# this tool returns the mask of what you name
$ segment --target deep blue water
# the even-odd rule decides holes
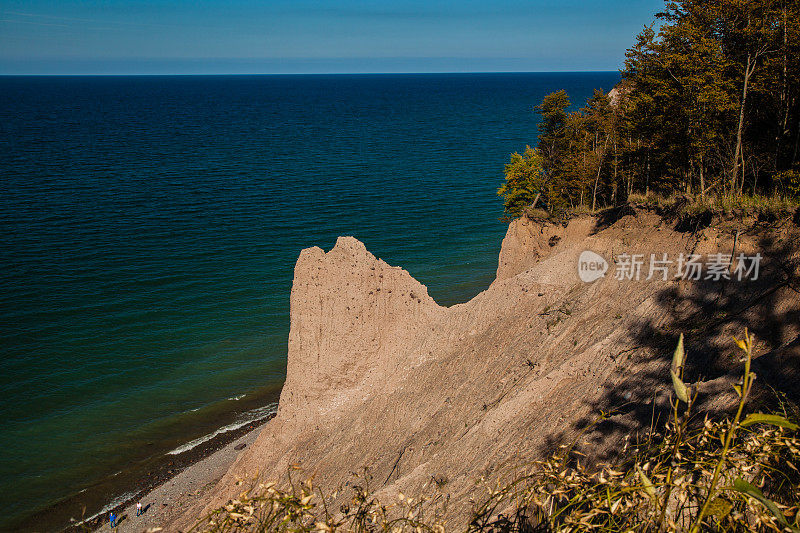
[[[548,74],[116,77],[0,77],[0,507],[6,510],[1,525],[82,489],[149,453],[161,453],[208,432],[208,417],[236,409],[237,397],[278,389],[285,373],[288,306],[294,262],[301,249],[317,244],[329,250],[338,235],[354,235],[390,264],[402,266],[423,283],[441,305],[465,301],[487,287],[492,280],[505,227],[497,191],[509,153],[535,143],[537,119],[531,108],[548,92],[563,88],[581,104],[597,86],[609,90],[619,78],[617,73]]]

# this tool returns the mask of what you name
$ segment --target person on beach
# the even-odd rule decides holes
[[[137,517],[140,516],[142,508],[141,502],[137,502],[136,509],[137,507],[136,515]]]
[[[112,511],[109,516],[110,523],[110,527],[113,528],[115,527],[117,518],[114,512]]]

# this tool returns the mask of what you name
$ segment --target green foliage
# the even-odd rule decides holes
[[[539,127],[539,146],[549,162],[554,160],[565,143],[566,129],[568,117],[566,110],[570,107],[571,103],[565,90],[560,90],[545,96],[542,102],[534,108],[541,116]]]
[[[771,424],[776,426],[785,427],[792,430],[796,430],[800,429],[800,426],[789,421],[784,417],[779,415],[771,414],[754,413],[747,416],[745,420],[740,423],[741,427],[748,427],[752,425],[762,423],[767,424]]]
[[[734,489],[739,492],[755,499],[765,506],[775,518],[780,526],[791,531],[796,532],[800,531],[799,529],[790,525],[786,519],[785,515],[780,511],[776,504],[767,498],[759,488],[739,478],[734,481]],[[708,516],[714,516],[714,512],[709,512]]]
[[[511,161],[505,166],[505,182],[498,190],[498,195],[503,196],[505,212],[513,216],[519,216],[526,207],[530,206],[542,191],[545,183],[542,163],[543,159],[538,150],[527,147],[522,155],[515,153],[511,155]]]
[[[800,198],[800,170],[788,170],[780,173],[776,176],[776,178],[791,196],[796,198]]]
[[[541,116],[538,144],[545,176],[546,206],[556,212],[582,205],[596,208],[621,203],[634,193],[694,193],[702,197],[772,194],[800,197],[800,2],[776,0],[666,0],[663,12],[656,15],[660,25],[646,26],[627,52],[622,82],[608,95],[597,90],[579,111],[569,113],[570,101],[564,90],[548,94],[535,109]]]

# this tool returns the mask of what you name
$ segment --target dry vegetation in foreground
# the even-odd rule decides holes
[[[746,332],[743,340],[734,340],[741,351],[744,368],[741,379],[734,387],[740,400],[733,419],[699,419],[692,410],[698,396],[695,387],[682,381],[685,358],[682,335],[674,354],[670,373],[674,391],[671,399],[672,415],[663,428],[651,430],[644,441],[628,447],[628,462],[591,471],[581,464],[581,455],[570,446],[563,446],[560,452],[545,461],[536,462],[512,482],[490,490],[483,503],[474,508],[467,532],[574,532],[748,531],[800,532],[800,429],[785,412],[768,414],[743,414],[755,375],[751,371],[753,337]],[[199,522],[191,531],[216,532],[239,531],[264,532],[268,531],[441,532],[451,529],[441,519],[441,510],[424,498],[413,499],[400,495],[399,502],[381,503],[369,490],[369,476],[366,472],[352,488],[350,503],[334,509],[330,508],[337,494],[327,496],[310,482],[297,483],[290,481],[286,489],[253,481],[251,487]],[[609,415],[601,413],[600,421]]]
[[[523,210],[523,214],[530,219],[544,222],[561,223],[573,218],[600,215],[605,212],[630,206],[652,210],[668,219],[707,219],[705,226],[711,224],[714,219],[739,220],[753,219],[766,222],[793,220],[800,225],[800,200],[794,197],[777,195],[770,196],[758,195],[747,195],[695,196],[684,194],[665,196],[651,193],[647,195],[634,193],[628,197],[627,203],[613,207],[603,206],[593,211],[589,207],[580,205],[557,212],[548,211],[540,207],[529,207]],[[513,219],[506,217],[506,222]]]

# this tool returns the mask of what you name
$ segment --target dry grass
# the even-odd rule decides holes
[[[734,387],[740,399],[735,417],[727,419],[698,418],[691,412],[697,398],[696,388],[683,382],[684,353],[682,339],[675,351],[671,372],[673,384],[672,416],[663,428],[650,430],[643,442],[626,444],[628,462],[588,471],[573,446],[563,446],[560,453],[535,464],[510,483],[494,488],[472,514],[467,532],[597,531],[606,532],[717,531],[749,531],[800,532],[800,440],[797,426],[783,413],[743,415],[754,376],[750,370],[753,340],[746,332],[744,340],[737,340],[744,368],[741,381]],[[365,483],[353,486],[350,503],[333,512],[328,505],[337,495],[326,496],[309,482],[295,485],[281,491],[271,484],[254,486],[201,521],[193,531],[223,532],[230,531],[349,531],[360,532],[445,531],[435,506],[426,505],[426,499],[404,498],[390,504],[379,502],[368,489],[368,473],[364,474]]]
[[[431,515],[425,498],[408,498],[400,493],[398,501],[386,504],[379,501],[369,489],[370,476],[366,469],[357,482],[351,485],[349,503],[343,504],[337,509],[332,508],[331,502],[337,498],[337,492],[327,496],[310,481],[295,484],[291,475],[292,467],[289,472],[288,489],[279,489],[272,483],[263,484],[254,482],[235,499],[213,512],[198,523],[190,532],[228,532],[232,531],[273,532],[328,532],[337,531],[360,532],[384,531],[389,532],[429,532],[442,533],[446,530],[435,514]]]
[[[693,197],[686,195],[674,195],[666,197],[653,194],[648,195],[632,194],[627,201],[631,203],[641,205],[665,213],[672,213],[679,216],[683,215],[696,216],[708,213],[709,215],[741,218],[754,217],[769,220],[775,220],[792,217],[800,207],[800,200],[794,197],[775,195],[770,196],[754,195],[725,195],[717,196]]]

